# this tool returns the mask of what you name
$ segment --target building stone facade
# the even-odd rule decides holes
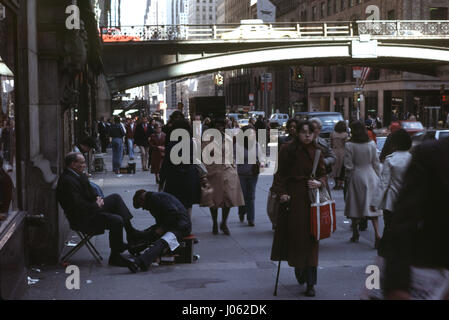
[[[360,102],[360,117],[365,118],[369,114],[378,115],[384,118],[384,123],[388,124],[393,118],[406,118],[410,113],[418,116],[424,122],[426,117],[425,106],[440,105],[439,88],[445,83],[436,78],[413,73],[394,70],[380,69],[373,69],[363,90],[363,97]],[[449,2],[440,0],[317,0],[308,1],[294,1],[290,11],[279,17],[279,21],[290,21],[295,16],[302,22],[325,21],[351,21],[373,19],[375,13],[369,6],[375,6],[379,8],[379,19],[384,20],[448,20]],[[309,111],[316,110],[337,111],[343,113],[346,119],[357,118],[356,109],[357,102],[354,101],[354,90],[356,82],[352,75],[352,68],[347,66],[327,66],[323,67],[304,67],[308,91],[308,107]],[[292,1],[273,1],[279,4]]]
[[[0,3],[7,8],[7,14],[11,17],[13,38],[5,38],[0,32],[0,44],[9,43],[9,48],[13,51],[12,59],[5,59],[13,73],[15,88],[13,104],[15,128],[15,160],[12,164],[12,173],[14,180],[14,203],[5,220],[0,222],[0,299],[13,299],[22,296],[27,285],[26,268],[34,264],[57,264],[70,230],[68,223],[56,200],[55,187],[58,176],[64,168],[64,158],[78,140],[87,135],[96,136],[96,119],[99,114],[110,114],[110,95],[102,69],[100,43],[94,9],[90,0],[78,0],[77,4],[80,9],[81,29],[70,30],[66,28],[66,7],[73,3],[69,0],[1,0]]]

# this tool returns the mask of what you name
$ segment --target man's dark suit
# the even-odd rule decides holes
[[[149,140],[148,140],[154,132],[153,128],[147,122],[146,127],[146,131],[145,131],[143,122],[141,123],[136,126],[134,134],[134,143],[138,146],[149,147]]]
[[[90,233],[103,231],[106,229],[110,230],[109,239],[112,252],[123,251],[125,246],[123,242],[123,225],[133,217],[119,195],[114,194],[104,198],[104,205],[101,209],[96,202],[97,196],[90,183],[86,175],[82,174],[78,176],[75,172],[66,169],[60,177],[57,186],[57,196],[58,200],[65,212],[72,229]]]

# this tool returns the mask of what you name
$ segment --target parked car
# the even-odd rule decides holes
[[[287,38],[294,38],[298,36],[298,32],[292,31],[274,30],[263,22],[263,20],[257,19],[250,19],[246,20],[240,20],[241,26],[238,27],[231,31],[220,34],[217,36],[221,39],[227,40],[240,39],[254,39]]]
[[[244,118],[243,114],[237,113],[228,113],[226,116],[230,119],[234,118],[234,119],[238,121],[239,120]]]
[[[259,116],[263,116],[261,117],[265,118],[265,112],[263,111],[249,111],[248,113],[251,118],[256,118],[256,120]]]
[[[342,114],[338,112],[297,112],[294,116],[294,120],[307,120],[313,118],[319,118],[321,121],[323,126],[322,127],[320,136],[325,139],[329,139],[331,133],[334,129],[334,126],[340,121],[344,121]]]
[[[249,123],[249,119],[247,118],[242,118],[244,119],[239,119],[238,121],[240,129],[241,128],[242,128],[248,125]]]
[[[272,128],[285,127],[287,122],[289,119],[289,118],[288,114],[279,113],[276,113],[272,114],[269,120],[270,122],[270,127]]]
[[[390,127],[390,129],[393,124],[398,123],[402,129],[403,129],[411,136],[419,132],[425,131],[425,129],[421,122],[417,121],[406,120],[402,120],[400,121],[395,121],[391,123]]]
[[[412,145],[413,147],[418,145],[423,142],[429,140],[437,140],[449,137],[449,130],[425,130],[427,131],[422,131],[417,133],[412,136]]]

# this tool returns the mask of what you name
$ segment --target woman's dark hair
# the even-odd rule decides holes
[[[407,151],[411,148],[412,144],[412,140],[409,134],[403,129],[398,129],[398,130],[393,133],[392,132],[391,140],[394,150],[401,151]]]
[[[364,123],[358,120],[356,120],[350,124],[351,132],[351,137],[350,141],[356,143],[366,143],[370,141],[367,131],[367,130]]]
[[[303,127],[307,125],[309,127],[309,131],[313,133],[314,132],[316,128],[316,124],[307,120],[300,120],[302,121],[297,121],[297,126],[296,130],[298,134],[299,134]]]
[[[289,119],[286,124],[286,128],[289,129],[292,123],[295,123],[297,126],[297,121],[294,119]]]
[[[308,126],[309,130],[313,135],[314,130],[315,131],[316,127],[315,123],[311,122],[307,120],[299,120],[301,121],[297,121],[297,124],[296,131],[298,135],[296,135],[293,141],[288,147],[288,157],[293,163],[296,159],[296,152],[298,148],[302,145],[300,141],[299,136],[300,131],[302,131],[305,126]]]
[[[334,131],[338,133],[342,133],[347,132],[347,126],[345,121],[340,121],[335,125],[334,130]]]
[[[189,134],[191,137],[192,133],[192,129],[190,124],[188,120],[184,118],[176,120],[173,123],[172,129],[173,131],[177,129],[182,129],[186,130]]]
[[[119,124],[120,122],[120,117],[116,116],[114,118],[114,123]]]

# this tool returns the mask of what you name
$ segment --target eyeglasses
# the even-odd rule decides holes
[[[300,131],[299,134],[306,135],[312,135],[313,133],[309,131]]]

